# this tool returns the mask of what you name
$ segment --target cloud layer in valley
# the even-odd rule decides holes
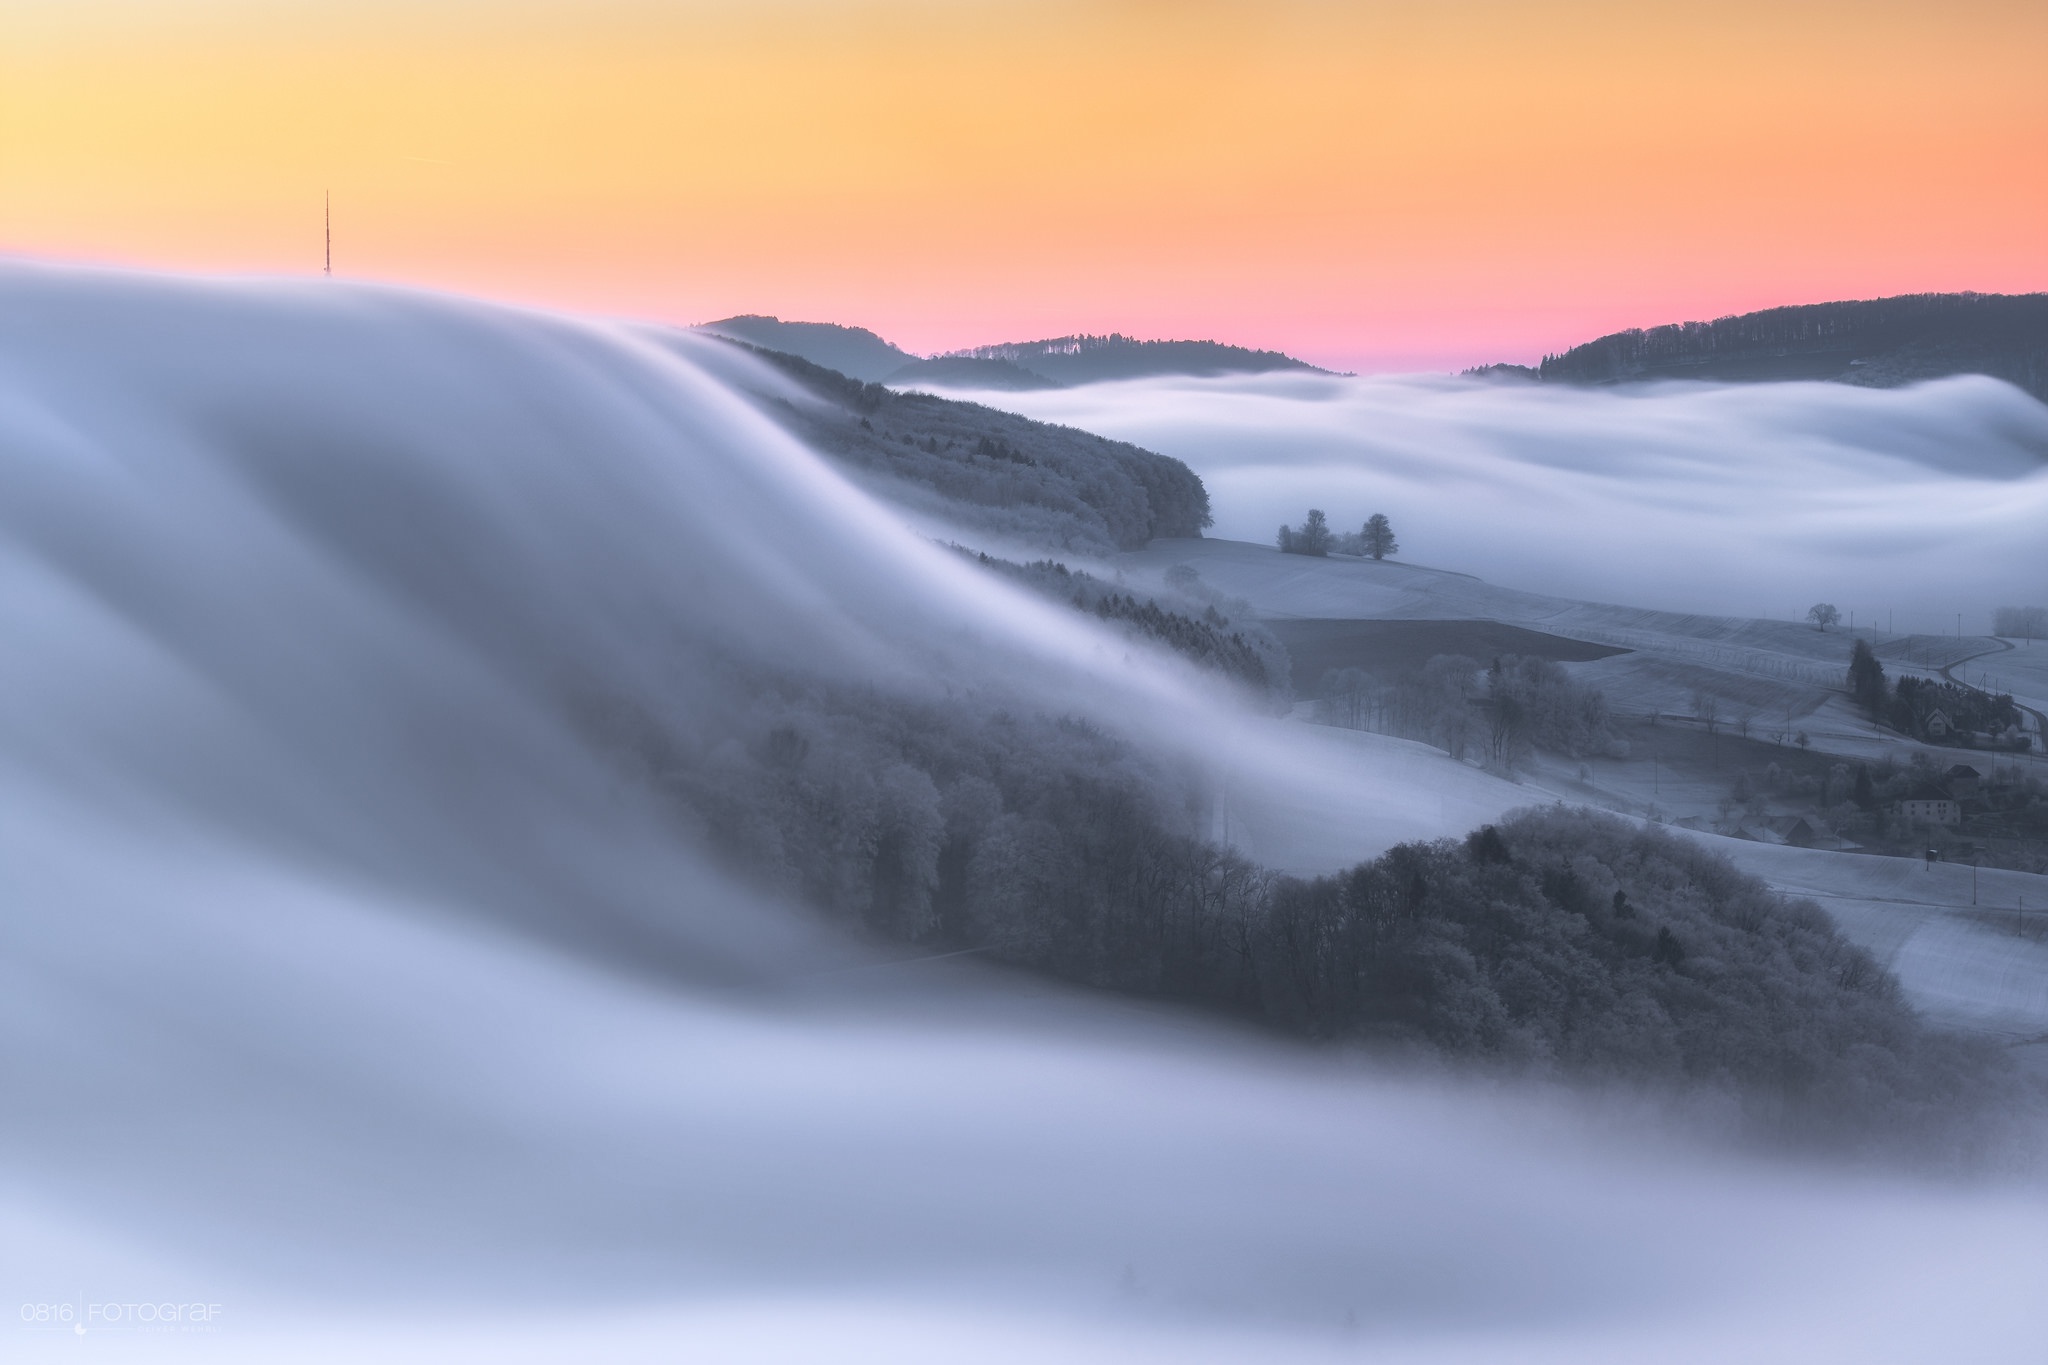
[[[1987,630],[1993,605],[2040,598],[2048,566],[2048,408],[2000,381],[1966,376],[1893,391],[1814,383],[1726,386],[1675,383],[1622,389],[1583,389],[1420,376],[1349,378],[1274,376],[1136,381],[1063,390],[974,395],[989,404],[1135,442],[1190,463],[1209,485],[1219,536],[1265,542],[1312,506],[1326,509],[1334,528],[1355,530],[1372,511],[1390,515],[1407,559],[1535,592],[1685,611],[1783,618],[1825,599],[1868,625],[1894,612],[1898,630],[1926,631]]]

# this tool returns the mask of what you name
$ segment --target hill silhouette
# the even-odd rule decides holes
[[[1787,306],[1704,322],[1688,322],[1611,334],[1544,358],[1538,371],[1545,382],[1606,384],[1663,379],[1694,379],[1730,382],[1829,380],[1873,387],[1891,387],[1956,374],[1986,374],[2009,382],[2048,402],[2048,293],[2017,295],[1958,293],[1908,295],[1882,299]]]
[[[1176,374],[1197,376],[1294,370],[1309,373],[1327,373],[1283,353],[1251,349],[1210,341],[1143,341],[1117,334],[1104,336],[1079,334],[1057,338],[990,345],[950,353],[942,359],[1002,361],[1062,385]]]
[[[828,323],[791,322],[764,315],[741,315],[701,325],[697,330],[769,350],[797,356],[864,382],[880,381],[920,358],[893,345],[868,329]]]

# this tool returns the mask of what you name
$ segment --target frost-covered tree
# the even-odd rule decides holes
[[[2048,638],[2048,607],[2030,606],[2026,607],[1999,607],[1994,612],[1994,635],[2031,640]]]
[[[1840,620],[1840,613],[1834,605],[1827,603],[1817,603],[1808,610],[1807,619],[1813,622],[1817,629],[1824,631],[1830,626],[1837,624]]]
[[[1323,557],[1329,553],[1333,539],[1325,513],[1320,509],[1310,509],[1304,524],[1299,527],[1281,527],[1278,537],[1278,545],[1282,552]]]
[[[1366,554],[1376,561],[1381,560],[1388,555],[1399,553],[1399,546],[1387,516],[1382,513],[1373,513],[1365,523],[1361,535],[1361,540]]]
[[[1867,642],[1859,638],[1854,643],[1848,671],[1850,690],[1857,701],[1875,713],[1885,705],[1888,690],[1884,671]]]

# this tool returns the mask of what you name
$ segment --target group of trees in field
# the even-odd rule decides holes
[[[1478,662],[1464,655],[1437,655],[1418,669],[1404,671],[1385,681],[1359,668],[1329,670],[1317,690],[1316,716],[1322,723],[1376,731],[1435,744],[1457,759],[1478,745],[1496,765],[1511,768],[1535,749],[1575,757],[1616,752],[1626,747],[1613,726],[1604,693],[1574,681],[1559,663],[1533,656],[1499,655],[1483,671]]]
[[[2048,639],[2048,607],[2029,606],[2025,607],[1998,607],[1993,614],[1993,633],[1999,637],[2022,638],[2028,640]]]
[[[1276,540],[1281,552],[1322,557],[1334,553],[1366,557],[1377,561],[1398,552],[1400,548],[1388,518],[1382,513],[1373,513],[1357,533],[1332,531],[1322,510],[1311,508],[1301,526],[1280,526]]]
[[[587,729],[674,801],[683,820],[741,871],[868,933],[938,952],[967,950],[1076,983],[1209,1009],[1304,1037],[1389,1046],[1469,1064],[1593,1080],[1713,1089],[1728,1094],[1752,1132],[1877,1146],[1913,1134],[1968,1139],[1997,1081],[1993,1054],[1928,1032],[1900,1000],[1895,981],[1810,904],[1790,903],[1699,846],[1607,816],[1557,808],[1521,815],[1464,840],[1402,846],[1334,877],[1281,877],[1208,840],[1206,786],[1195,774],[1160,765],[1092,724],[961,699],[917,701],[820,679],[744,677],[736,721],[695,737],[666,733],[647,719],[589,707]]]
[[[1901,733],[1922,738],[1969,743],[1975,736],[2001,736],[2019,727],[2022,715],[2010,695],[1990,693],[1949,680],[1902,674],[1888,688],[1883,667],[1866,641],[1859,639],[1853,644],[1847,678],[1852,696],[1874,717]],[[1948,720],[1948,734],[1936,734],[1930,723],[1937,712]],[[2030,742],[2023,734],[2018,741],[2024,748]]]

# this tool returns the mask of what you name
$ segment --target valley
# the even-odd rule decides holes
[[[1489,649],[1544,653],[1608,695],[1621,719],[1627,754],[1570,759],[1539,751],[1513,773],[1487,773],[1414,741],[1323,727],[1336,783],[1350,764],[1357,787],[1376,782],[1392,752],[1459,777],[1473,792],[1458,810],[1441,809],[1440,836],[1461,833],[1479,810],[1559,801],[1592,805],[1684,829],[1788,894],[1812,897],[1896,974],[1917,1006],[1945,1025],[1997,1036],[2038,1071],[2048,1065],[2048,875],[1970,865],[1968,857],[1929,865],[1924,858],[1786,845],[1773,826],[1814,801],[1762,792],[1746,811],[1730,800],[1741,775],[1780,771],[1782,787],[1827,783],[1840,763],[1928,757],[1945,765],[1973,757],[1968,751],[1907,740],[1859,716],[1842,691],[1847,638],[1803,623],[1735,620],[1569,601],[1498,587],[1464,574],[1389,562],[1281,555],[1269,547],[1217,540],[1161,541],[1114,561],[1133,581],[1165,587],[1168,569],[1194,569],[1203,583],[1247,603],[1311,664],[1297,674],[1297,692],[1314,696],[1315,668],[1380,664],[1392,674],[1427,661],[1423,651],[1469,653],[1484,663]],[[1999,650],[1997,640],[1873,636],[1880,654],[1930,676],[1949,660],[2026,662],[2030,652]],[[1287,811],[1294,846],[1248,819],[1239,832],[1250,848],[1282,865],[1302,865],[1303,833],[1318,823],[1308,811]],[[2038,778],[2048,766],[2035,752],[1997,755],[1995,764]],[[1369,813],[1337,806],[1336,827],[1358,831]],[[1723,708],[1711,729],[1698,715],[1701,695],[1715,697]],[[1418,775],[1404,784],[1416,794],[1442,789],[1446,780]],[[1354,842],[1321,862],[1328,869],[1357,856]],[[1751,838],[1714,832],[1747,824]]]

